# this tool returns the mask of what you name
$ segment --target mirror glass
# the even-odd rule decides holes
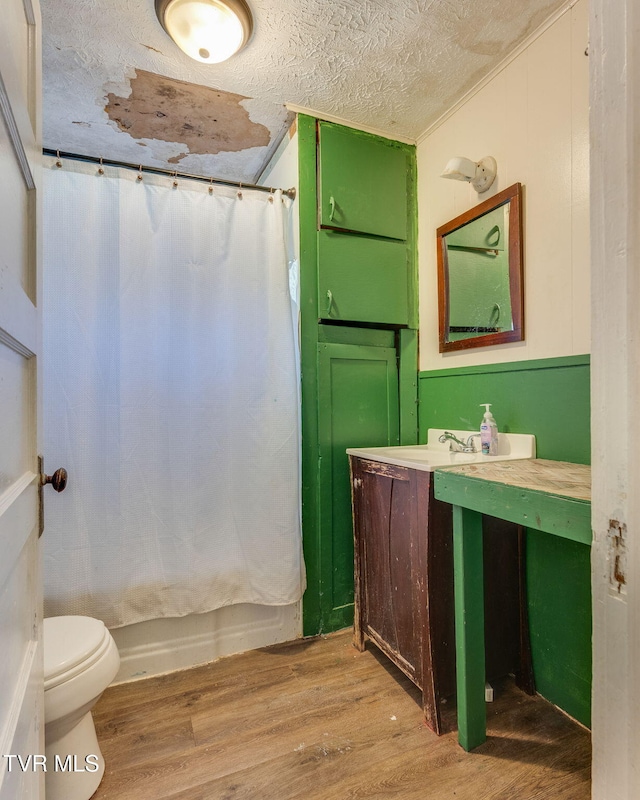
[[[440,341],[440,352],[512,342],[525,339],[523,327],[521,185],[516,184],[439,228],[437,232]]]

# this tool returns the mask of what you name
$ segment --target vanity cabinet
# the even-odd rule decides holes
[[[355,601],[354,642],[357,649],[364,650],[367,639],[372,642],[422,690],[426,724],[438,734],[442,732],[441,701],[455,694],[455,654],[452,516],[451,505],[435,500],[432,472],[350,456],[354,528]],[[524,531],[519,526],[486,517],[483,525],[484,535],[486,644],[486,674],[490,680],[514,672],[519,686],[533,693],[533,682],[526,610],[524,563]]]
[[[439,700],[455,692],[455,657],[453,599],[453,564],[451,530],[451,507],[433,499],[432,473],[350,456],[351,467],[354,526],[355,601],[354,644],[360,650],[364,650],[366,638],[370,640],[396,664],[423,692],[423,706],[428,726],[437,733],[441,732]]]

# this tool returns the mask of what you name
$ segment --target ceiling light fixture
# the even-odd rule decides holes
[[[253,20],[251,12],[245,0],[155,0],[155,10],[161,25],[182,51],[194,59],[203,63],[219,63],[226,60],[236,53],[249,41],[253,28]]]
[[[471,184],[478,193],[482,193],[490,188],[497,174],[497,164],[495,158],[488,156],[478,162],[474,162],[468,158],[460,157],[456,157],[449,160],[441,177],[470,182]]]

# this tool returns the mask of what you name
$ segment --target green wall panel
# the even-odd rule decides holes
[[[413,329],[401,329],[398,333],[400,425],[400,444],[409,445],[417,443],[418,427],[418,375],[417,371],[418,355],[418,331]]]
[[[529,532],[527,544],[527,577],[529,614],[534,672],[538,692],[587,726],[590,722],[591,670],[591,600],[590,577],[590,547],[546,534]]]
[[[318,340],[317,277],[316,271],[317,255],[316,158],[316,119],[303,115],[298,115],[299,156],[298,160],[299,178],[300,246],[300,341],[302,376],[301,382],[302,476],[302,513],[303,545],[307,582],[307,588],[303,600],[303,632],[306,636],[318,633],[321,594],[320,571],[321,542],[319,525],[318,464],[317,344]]]
[[[501,432],[530,433],[537,435],[537,457],[579,463],[590,463],[590,407],[589,356],[582,356],[443,370],[420,373],[419,438],[424,443],[428,427],[451,427],[459,429],[479,429],[483,413],[480,403],[492,402],[492,411]]]
[[[588,355],[422,372],[419,376],[419,442],[425,442],[428,427],[478,429],[483,415],[479,403],[490,402],[500,431],[537,435],[537,457],[579,463],[590,463],[590,372]],[[590,724],[591,643],[590,547],[529,530],[527,548],[528,599],[534,667],[537,689],[546,698],[586,725]]]

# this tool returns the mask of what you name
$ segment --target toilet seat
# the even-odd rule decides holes
[[[91,618],[78,616],[50,617],[44,619],[44,667],[45,691],[70,680],[88,669],[102,658],[111,646],[111,637],[108,630],[102,621]]]

